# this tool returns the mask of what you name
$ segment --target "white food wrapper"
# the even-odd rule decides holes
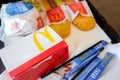
[[[16,35],[20,35],[24,36],[29,34],[35,31],[41,27],[43,26],[41,18],[37,9],[30,4],[26,2],[20,1],[19,2],[15,2],[6,4],[3,5],[1,9],[1,13],[2,19],[5,25],[5,32],[7,36]]]

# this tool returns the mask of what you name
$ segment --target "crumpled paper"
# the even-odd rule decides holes
[[[5,28],[4,27],[6,35],[9,36],[18,35],[25,36],[35,31],[42,26],[42,24],[40,16],[38,10],[30,4],[26,2],[20,1],[16,2],[12,2],[7,4],[3,4],[1,10],[1,19],[4,24]]]

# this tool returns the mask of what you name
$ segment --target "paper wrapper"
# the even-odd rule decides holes
[[[81,30],[86,31],[88,31],[94,28],[96,24],[96,22],[93,16],[89,14],[88,14],[87,10],[86,10],[83,2],[78,2],[70,4],[67,6],[68,13],[69,13],[71,18],[71,22],[78,28]]]
[[[18,35],[26,36],[27,35],[41,28],[43,25],[41,18],[37,9],[30,4],[26,3],[28,2],[23,2],[21,1],[19,2],[9,3],[2,6],[1,12],[3,23],[4,21],[5,27],[5,32],[7,36]]]
[[[68,37],[71,31],[71,24],[69,20],[67,15],[65,6],[60,6],[62,7],[57,7],[49,10],[45,12],[44,12],[41,14],[42,18],[44,21],[43,21],[46,26],[47,24],[51,26],[51,28],[55,30],[62,38],[64,38]]]

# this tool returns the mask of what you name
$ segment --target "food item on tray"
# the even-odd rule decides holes
[[[75,3],[75,0],[64,0],[66,5],[70,4]]]
[[[70,33],[71,29],[70,26],[70,24],[71,26],[70,21],[66,20],[64,23],[58,24],[51,24],[50,26],[54,31],[55,29],[56,33],[58,33],[62,38],[66,38]]]
[[[58,6],[60,7],[56,7],[46,11],[47,12],[44,12],[41,14],[43,21],[45,25],[48,25],[58,33],[63,39],[67,37],[68,37],[68,36],[71,32],[71,23],[68,18],[65,10],[65,6]]]
[[[13,2],[3,5],[1,9],[1,13],[2,19],[0,19],[4,21],[2,21],[5,25],[5,34],[8,36],[25,36],[30,34],[35,31],[39,29],[43,26],[42,20],[40,16],[39,12],[35,7],[28,3],[23,1],[19,1],[17,2]]]
[[[76,3],[69,4],[66,6],[68,13],[69,13],[71,22],[78,28],[81,30],[87,31],[93,29],[95,27],[96,23],[95,19],[94,18],[91,14],[89,14],[85,5],[81,0],[80,2],[76,2]]]
[[[81,30],[87,31],[93,29],[95,27],[96,23],[96,22],[93,16],[84,16],[80,14],[78,14],[73,21],[73,24]]]
[[[41,6],[46,10],[44,11],[51,9],[51,7],[48,1],[49,0],[40,0]]]
[[[63,4],[67,5],[75,2],[75,0],[52,0],[56,2],[55,3],[58,5],[56,6],[65,5]]]
[[[65,4],[64,0],[54,0],[58,7],[59,6]]]
[[[55,1],[56,0],[47,0],[49,4],[51,7],[52,8],[58,7],[57,6],[57,5]],[[58,1],[59,1],[60,0],[58,0]]]

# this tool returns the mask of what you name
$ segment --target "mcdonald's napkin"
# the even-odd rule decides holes
[[[18,1],[20,2],[13,2],[6,4],[3,5],[1,9],[1,11],[2,19],[5,25],[5,32],[7,36],[16,35],[22,35],[24,36],[29,34],[35,31],[43,26],[42,20],[37,9],[30,4],[26,3],[28,2]]]
[[[6,69],[9,73],[12,78],[15,78],[12,80],[25,80],[29,77],[32,80],[34,80],[47,72],[63,62],[69,57],[68,51],[68,47],[64,40],[53,30],[48,26],[45,26],[45,27],[37,31],[26,37],[25,37],[12,45],[7,46],[1,50],[0,51],[0,56],[3,61],[3,62],[5,65]]]

